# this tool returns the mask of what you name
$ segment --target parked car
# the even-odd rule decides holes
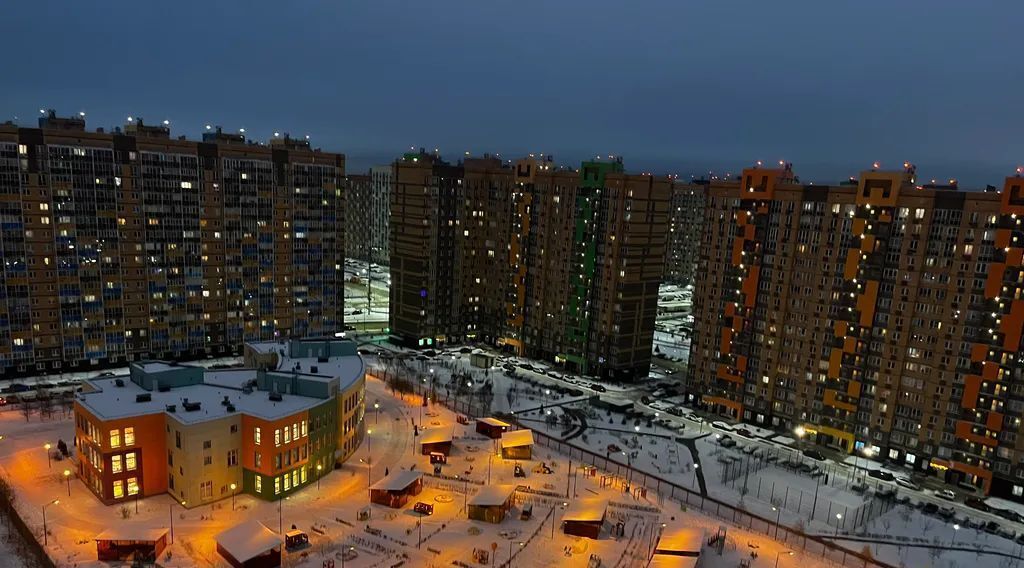
[[[620,447],[615,444],[609,444],[606,449],[608,452],[613,453],[617,453],[622,451]]]
[[[851,490],[858,494],[862,494],[868,491],[869,486],[865,483],[858,483],[851,486]]]
[[[891,499],[896,497],[897,491],[894,487],[888,486],[879,488],[875,495],[881,499]]]
[[[434,508],[433,504],[422,502],[417,502],[414,506],[414,511],[423,515],[432,515]]]
[[[938,490],[935,493],[936,496],[947,500],[954,501],[958,498],[952,490],[946,489]]]
[[[991,511],[992,509],[983,499],[975,497],[967,497],[964,502],[966,506],[985,512]]]
[[[728,431],[732,431],[733,427],[727,423],[722,421],[716,421],[711,422],[711,425],[716,428]]]
[[[995,514],[1005,519],[1016,522],[1021,522],[1021,516],[1013,510],[993,508],[990,507],[990,511]]]
[[[892,473],[882,470],[874,469],[876,470],[870,470],[867,475],[873,478],[879,479],[885,481],[892,481],[896,478]]]
[[[814,449],[806,449],[802,452],[807,457],[817,461],[823,461],[826,459],[825,456],[818,451]]]
[[[736,446],[737,442],[729,436],[724,436],[719,440],[719,444],[724,447],[731,447]]]
[[[593,390],[597,392],[601,392],[602,393],[607,392],[607,388],[602,385],[598,384],[591,384],[590,387]]]
[[[955,509],[951,506],[947,506],[945,507],[940,507],[937,513],[939,517],[940,517],[946,520],[949,520],[953,518],[955,514]]]
[[[938,505],[929,502],[924,504],[922,511],[925,514],[930,515],[934,515],[938,513],[939,509]]]
[[[902,487],[913,490],[920,490],[920,486],[911,480],[913,479],[906,476],[896,476],[894,480],[896,484]]]

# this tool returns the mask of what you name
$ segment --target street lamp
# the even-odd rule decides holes
[[[838,534],[840,521],[842,520],[842,514],[840,513],[836,513],[837,524],[836,525],[835,535],[837,538]]]
[[[368,491],[369,490],[371,481],[372,469],[372,465],[370,457],[371,454],[370,445],[372,430],[368,429],[366,433],[367,451],[367,458],[366,462],[368,467],[367,482]]]
[[[322,464],[318,464],[316,465],[317,477],[317,482],[318,492],[320,489],[320,481],[322,474]]]
[[[63,470],[63,475],[67,483],[67,489],[68,495],[70,498],[71,494],[70,485],[70,481],[71,471],[67,469]]]
[[[696,481],[698,473],[699,467],[700,469],[700,464],[695,463],[693,464],[694,468],[693,484],[695,488],[696,486]]]
[[[52,447],[50,443],[45,443],[44,446],[43,445],[46,454],[48,466],[49,469],[52,469],[52,465],[51,461],[50,452],[51,447]]]
[[[513,542],[509,540],[509,560],[507,565],[511,568],[511,564],[513,555]],[[518,543],[520,547],[524,547],[525,546],[525,542],[520,542]]]
[[[777,541],[781,515],[781,507],[772,506],[772,511],[777,511],[777,515],[775,531],[775,538]]]
[[[791,556],[795,555],[793,551],[787,551],[783,550],[778,552],[777,555],[775,564],[775,568],[778,568],[779,564],[779,559],[781,555],[781,554],[785,553],[790,556]]]
[[[375,424],[379,423],[379,410],[380,406],[378,402],[374,402],[375,418]]]
[[[952,540],[951,545],[956,543],[956,535],[960,528],[961,528],[959,524],[954,524],[953,527],[954,531]]]
[[[237,486],[235,483],[231,483],[230,488],[232,492],[232,511],[236,510],[235,509],[235,497]]]
[[[59,503],[59,499],[55,499],[48,503],[43,504],[41,508],[42,510],[43,523],[44,533],[44,546],[46,546],[48,541],[47,537],[47,533],[46,508],[51,505],[55,505]]]

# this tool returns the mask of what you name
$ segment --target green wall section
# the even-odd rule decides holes
[[[565,359],[580,366],[582,372],[586,373],[588,364],[586,357],[587,344],[590,328],[590,314],[586,304],[590,297],[596,265],[597,237],[601,197],[600,192],[604,188],[607,174],[624,172],[624,167],[621,161],[602,162],[586,161],[581,164],[578,191],[574,209],[575,225],[573,238],[574,270],[570,278],[571,294],[568,300],[568,319],[565,331],[566,336],[579,353],[565,353]]]

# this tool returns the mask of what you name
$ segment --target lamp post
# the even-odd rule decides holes
[[[778,568],[780,556],[784,553],[785,553],[790,556],[794,555],[794,551],[788,551],[784,550],[778,552],[776,557],[775,568]]]
[[[51,444],[46,442],[43,446],[46,454],[48,466],[49,469],[52,469],[52,464],[50,454]]]
[[[954,524],[953,527],[954,531],[951,543],[951,545],[956,543],[956,535],[960,528],[960,524]]]
[[[700,464],[694,463],[694,471],[693,482],[693,486],[696,487],[696,481],[698,473],[699,467],[700,469]]]
[[[341,557],[341,567],[344,568],[345,564],[345,552],[343,549]],[[349,552],[354,551],[354,547],[349,545],[348,550],[351,551]]]
[[[374,403],[375,417],[375,424],[379,424],[379,412],[380,404],[377,402]]]
[[[48,542],[46,512],[46,508],[51,505],[55,505],[59,503],[59,499],[55,499],[50,502],[43,504],[41,508],[42,510],[43,523],[44,535],[44,546],[46,546]]]
[[[835,536],[838,537],[839,526],[840,522],[842,519],[842,514],[840,513],[836,513],[836,517],[837,521],[835,532]]]
[[[67,483],[67,487],[68,497],[71,497],[70,482],[71,471],[67,469],[63,470],[63,475]]]
[[[317,484],[318,492],[320,489],[320,482],[322,474],[322,464],[317,463],[316,467],[317,475]]]
[[[232,492],[232,511],[236,510],[235,509],[235,497],[237,486],[235,483],[231,483],[230,488]]]
[[[366,433],[367,451],[367,458],[366,462],[368,467],[368,473],[367,486],[369,491],[371,481],[372,469],[372,465],[370,457],[371,453],[370,444],[372,430],[368,429]]]
[[[780,523],[781,517],[781,507],[772,506],[772,510],[777,512],[777,516],[775,530],[775,537],[776,541],[778,537],[778,531]]]
[[[283,503],[291,497],[287,496],[279,500],[279,534],[283,535]]]

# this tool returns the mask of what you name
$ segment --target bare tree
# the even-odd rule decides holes
[[[30,421],[31,416],[35,409],[35,400],[22,397],[20,409],[27,422]]]

